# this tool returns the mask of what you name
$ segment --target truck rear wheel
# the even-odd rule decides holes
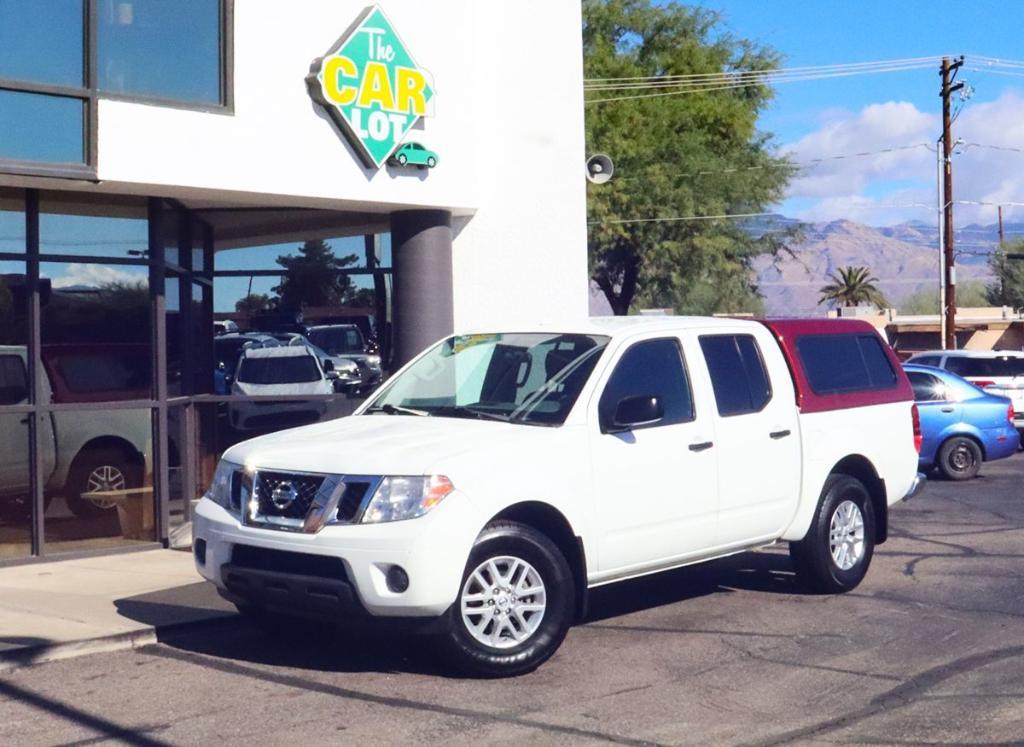
[[[875,535],[874,513],[870,495],[862,483],[854,477],[839,474],[830,476],[823,487],[822,496],[807,534],[802,540],[790,544],[791,557],[798,576],[813,590],[823,593],[843,593],[856,588],[866,575],[873,555]]]
[[[141,486],[141,469],[127,459],[122,452],[114,448],[95,448],[83,452],[76,457],[69,474],[64,493],[64,497],[69,509],[79,518],[93,518],[105,515],[117,506],[116,498],[103,494],[135,488]],[[89,493],[101,493],[93,498],[88,497]]]
[[[516,522],[500,521],[488,525],[479,536],[467,562],[458,599],[448,612],[447,629],[441,640],[457,666],[471,675],[490,677],[512,676],[531,671],[549,658],[562,643],[573,618],[575,593],[573,575],[564,556],[550,539],[533,528]]]

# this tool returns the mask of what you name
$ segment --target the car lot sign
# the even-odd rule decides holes
[[[328,112],[348,138],[368,167],[379,168],[420,118],[430,114],[434,92],[427,72],[418,66],[405,45],[380,7],[370,6],[327,54],[313,62],[307,82],[311,94]]]

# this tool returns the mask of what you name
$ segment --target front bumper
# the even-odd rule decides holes
[[[922,472],[918,472],[915,477],[907,493],[904,495],[902,500],[909,500],[915,497],[921,493],[925,486],[927,481],[926,475]]]
[[[242,525],[235,516],[206,498],[200,501],[195,512],[193,528],[194,541],[205,541],[205,552],[195,560],[198,572],[232,600],[307,616],[347,618],[364,614],[382,617],[435,617],[444,613],[457,598],[465,565],[474,542],[486,518],[479,515],[470,501],[456,490],[432,512],[418,519],[380,524],[328,525],[314,535]],[[238,563],[236,545],[290,555],[339,561],[343,570],[333,573],[318,569],[314,574],[292,563],[265,563],[255,568],[252,563]],[[407,571],[409,588],[400,593],[389,590],[386,579],[389,570],[396,565]]]

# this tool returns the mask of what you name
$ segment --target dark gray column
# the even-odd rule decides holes
[[[452,237],[450,212],[437,210],[397,211],[391,215],[391,229],[393,276],[393,298],[392,303],[394,368],[404,364],[426,347],[453,331]]]

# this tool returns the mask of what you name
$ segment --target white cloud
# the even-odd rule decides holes
[[[52,287],[57,289],[75,286],[84,286],[95,288],[114,283],[144,284],[148,281],[145,270],[130,271],[114,266],[91,264],[67,264],[63,276],[50,278]]]
[[[786,198],[812,205],[799,211],[797,217],[813,220],[851,219],[879,226],[910,219],[935,220],[936,154],[925,147],[903,148],[920,144],[934,145],[942,125],[938,114],[919,111],[911,102],[891,102],[868,105],[858,113],[831,109],[818,130],[781,149],[795,161],[804,162],[819,158],[827,159],[817,165],[803,169],[791,182]],[[965,145],[954,157],[955,199],[997,203],[1024,202],[1024,154]],[[983,103],[968,103],[954,125],[954,136],[967,142],[1024,149],[1024,95],[1010,88],[996,100]],[[994,222],[996,206],[956,205],[955,223]],[[1006,216],[1024,220],[1024,206],[1004,210]],[[902,149],[876,155],[856,156],[852,154],[879,151],[895,147]],[[836,155],[851,155],[843,159],[830,159]],[[909,207],[922,204],[928,208]]]

